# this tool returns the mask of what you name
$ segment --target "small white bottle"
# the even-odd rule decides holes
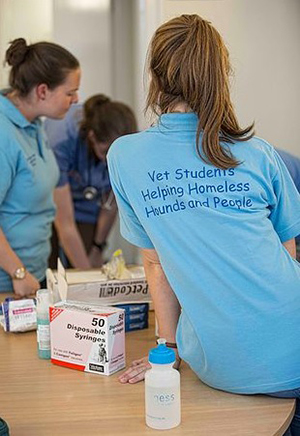
[[[36,308],[37,314],[37,334],[38,354],[41,359],[51,359],[50,332],[49,306],[51,305],[51,292],[47,289],[39,289],[36,294],[36,300],[37,304]]]
[[[177,370],[173,368],[176,358],[174,350],[167,348],[165,339],[158,339],[158,346],[150,351],[149,356],[149,362],[152,368],[145,373],[145,403],[146,425],[154,429],[170,429],[179,425],[181,420],[180,387],[180,374]]]

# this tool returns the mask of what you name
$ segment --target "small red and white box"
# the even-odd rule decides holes
[[[59,302],[50,308],[51,361],[55,364],[82,371],[105,375],[110,375],[125,367],[125,310],[114,307],[100,306],[74,302]]]

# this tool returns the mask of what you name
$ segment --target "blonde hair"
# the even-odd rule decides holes
[[[148,55],[148,66],[151,77],[146,106],[146,110],[151,109],[158,115],[169,112],[179,103],[186,103],[192,111],[196,113],[199,119],[196,137],[197,152],[204,161],[223,169],[237,166],[239,163],[232,154],[229,147],[222,146],[220,142],[231,143],[237,140],[244,141],[254,136],[253,124],[243,129],[239,126],[230,97],[229,86],[229,76],[231,69],[228,51],[219,33],[209,22],[196,15],[182,15],[163,24],[156,31],[150,44]],[[202,144],[203,156],[200,151],[199,138],[203,132]]]

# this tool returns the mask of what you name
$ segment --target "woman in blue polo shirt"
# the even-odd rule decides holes
[[[47,144],[41,122],[40,117],[45,116],[58,119],[64,117],[71,104],[77,102],[77,93],[80,77],[79,63],[73,55],[62,47],[53,43],[43,42],[27,45],[23,37],[12,41],[6,53],[6,61],[11,67],[9,79],[10,89],[0,91],[0,124],[1,128],[0,149],[0,292],[13,291],[20,297],[30,295],[38,289],[45,276],[50,249],[51,226],[55,215],[55,209],[52,192],[57,182],[59,174],[53,153]]]
[[[300,233],[300,197],[284,163],[274,148],[264,140],[254,136],[253,124],[244,129],[240,127],[231,102],[229,90],[230,66],[228,52],[221,37],[211,23],[196,15],[182,15],[161,25],[155,33],[149,49],[150,82],[147,104],[158,116],[157,123],[145,131],[119,139],[113,144],[108,154],[109,174],[120,212],[121,232],[128,241],[142,248],[144,263],[158,323],[158,331],[177,352],[177,368],[182,357],[203,382],[217,389],[240,394],[264,394],[297,399],[296,413],[291,427],[293,436],[300,433],[300,265],[295,259],[295,237]],[[134,383],[142,379],[148,366],[147,359],[141,359],[133,364],[119,379],[123,383]]]
[[[87,268],[101,266],[103,262],[102,252],[106,244],[106,238],[114,222],[117,210],[114,196],[111,189],[106,160],[106,154],[111,144],[116,138],[137,131],[135,116],[131,109],[123,103],[110,100],[106,95],[98,94],[89,98],[85,103],[72,106],[64,119],[60,121],[54,120],[46,120],[45,126],[50,146],[52,147],[60,169],[60,179],[54,197],[57,207],[57,212],[55,224],[59,238],[54,230],[52,240],[52,251],[49,263],[51,267],[56,267],[58,254],[62,257],[61,246],[71,265],[78,268]]]

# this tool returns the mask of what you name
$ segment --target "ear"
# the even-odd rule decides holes
[[[39,100],[44,100],[48,97],[47,96],[49,89],[47,85],[43,83],[38,85],[37,84],[36,90],[36,94]]]

